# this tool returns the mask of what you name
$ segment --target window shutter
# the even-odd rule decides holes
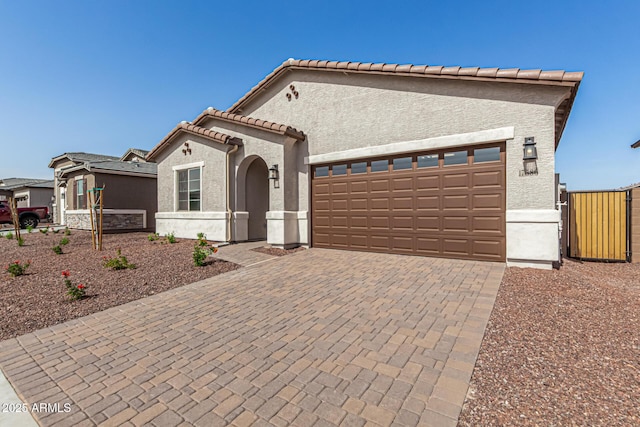
[[[67,203],[70,209],[80,209],[76,206],[77,202],[77,181],[73,179],[73,184],[72,197],[68,198],[72,201]]]
[[[86,209],[87,207],[87,190],[88,192],[87,184],[87,180],[85,177],[83,180],[83,187],[84,193],[82,197],[83,204],[82,209]]]

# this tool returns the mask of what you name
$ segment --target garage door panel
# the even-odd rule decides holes
[[[504,155],[500,161],[474,163],[469,157],[466,164],[444,165],[442,159],[452,149],[403,155],[412,159],[414,169],[400,169],[389,166],[388,170],[371,172],[372,162],[379,161],[383,164],[394,165],[393,157],[366,160],[369,167],[366,172],[361,168],[357,174],[312,178],[312,245],[322,247],[443,257],[501,261],[505,260],[505,176]],[[434,157],[435,153],[441,162],[419,163],[418,155]],[[502,149],[505,144],[494,144]]]
[[[404,177],[402,178],[392,178],[392,190],[395,192],[401,191],[405,191],[412,192],[413,188],[414,177]]]
[[[382,192],[387,194],[390,190],[389,180],[390,179],[387,178],[383,179],[372,179],[370,182],[370,192],[373,194]]]
[[[408,196],[410,197],[393,197],[392,202],[392,210],[397,211],[402,210],[413,211],[413,207],[414,197]]]
[[[499,194],[474,194],[472,197],[472,206],[474,210],[489,210],[502,211],[503,201],[503,194],[497,193]]]
[[[373,212],[377,211],[381,211],[388,212],[390,209],[390,202],[389,197],[372,197],[370,200],[370,210]]]
[[[469,186],[469,174],[465,172],[466,173],[448,174],[444,174],[442,181],[442,189],[445,190],[458,189],[467,190]]]
[[[363,180],[359,180],[357,181],[352,181],[350,184],[350,190],[351,194],[367,194],[368,192],[368,181]]]
[[[351,228],[354,229],[367,229],[368,227],[368,217],[366,216],[359,216],[353,215],[355,216],[351,216]]]
[[[477,216],[472,218],[472,232],[485,233],[485,234],[490,233],[498,235],[501,235],[503,231],[504,217],[502,216],[485,216],[481,217]]]
[[[469,205],[469,194],[451,195],[444,194],[442,197],[443,202],[443,206],[442,206],[444,210],[468,210],[470,206]]]
[[[415,221],[416,223],[416,230],[418,233],[420,235],[426,232],[436,232],[440,231],[440,222],[441,216],[417,216]]]
[[[496,171],[492,171],[474,172],[472,180],[474,189],[485,188],[494,188],[498,189],[502,188],[503,184],[503,176],[502,171],[498,170]]]
[[[390,228],[390,224],[389,217],[387,216],[371,216],[369,219],[369,228],[372,230],[387,230]]]
[[[347,195],[348,193],[348,186],[347,182],[339,182],[335,183],[331,183],[331,192],[333,196],[340,195]]]
[[[447,232],[469,232],[471,228],[470,223],[470,219],[466,216],[459,216],[461,217],[453,216],[444,216],[442,219],[442,231]]]
[[[392,226],[391,228],[395,231],[413,231],[414,227],[414,216],[392,216]]]

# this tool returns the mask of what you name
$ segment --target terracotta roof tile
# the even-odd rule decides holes
[[[432,78],[457,78],[469,80],[493,80],[497,81],[536,84],[571,86],[572,94],[566,108],[561,112],[557,111],[556,141],[558,142],[564,128],[574,98],[579,84],[583,77],[584,72],[577,72],[530,70],[470,67],[463,68],[458,66],[447,67],[441,66],[375,63],[345,62],[318,60],[301,60],[289,59],[282,64],[268,75],[228,109],[227,113],[238,113],[246,103],[262,90],[278,79],[281,74],[290,69],[302,69],[335,71],[340,70],[352,73],[370,73],[388,75],[421,76]]]
[[[146,157],[148,160],[152,159],[171,144],[171,143],[176,136],[182,133],[189,133],[193,135],[198,135],[217,143],[224,144],[232,144],[236,145],[240,144],[240,139],[231,136],[226,134],[197,126],[197,125],[186,122],[181,122],[168,134],[148,153]]]
[[[204,111],[192,122],[196,125],[200,125],[205,120],[212,117],[229,122],[240,123],[247,126],[293,137],[299,140],[303,140],[305,138],[304,133],[290,126],[253,118],[237,114],[221,111],[210,107]]]

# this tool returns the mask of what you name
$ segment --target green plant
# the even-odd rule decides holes
[[[148,238],[149,241],[154,241],[159,240],[160,237],[158,233],[151,233],[153,234],[149,234],[147,238]]]
[[[68,227],[65,227],[64,234],[66,236],[67,236],[71,235],[71,232]]]
[[[165,235],[166,241],[171,244],[176,243],[176,239],[174,233],[175,232],[172,232]]]
[[[60,231],[60,229],[52,229],[52,231],[54,234],[58,234]]]
[[[7,232],[9,233],[5,234],[5,238],[9,240],[12,240],[14,236],[12,232]]]
[[[69,243],[69,239],[67,237],[63,237],[60,241],[60,245],[67,245]]]
[[[210,246],[206,240],[206,235],[203,233],[197,233],[198,239],[194,245],[193,256],[193,261],[195,266],[204,266],[206,258],[212,254],[217,253],[218,247]]]
[[[117,256],[113,258],[103,257],[103,266],[106,268],[111,268],[112,270],[135,269],[136,265],[129,262],[125,256],[121,254],[121,250],[117,248]]]
[[[39,232],[46,235],[47,233],[48,235],[49,230],[49,226],[45,226],[47,227],[43,229],[39,229]]]
[[[59,255],[63,254],[63,250],[62,250],[61,246],[57,245],[52,248],[52,249],[55,253]]]
[[[83,284],[73,285],[70,279],[69,280],[70,274],[70,270],[66,270],[62,271],[62,275],[65,279],[64,280],[65,285],[67,289],[67,295],[73,300],[77,300],[81,299],[85,297],[86,293],[87,286]]]
[[[26,263],[22,263],[18,260],[11,263],[6,267],[6,271],[13,277],[24,275],[31,262],[27,261]]]
[[[26,228],[28,233],[31,234],[34,228],[34,227],[30,225],[29,224]]]
[[[23,245],[24,247],[24,240],[21,236],[19,237],[18,238],[18,246],[22,247]]]

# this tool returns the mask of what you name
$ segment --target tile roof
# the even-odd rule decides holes
[[[640,146],[640,140],[639,140],[630,146],[633,148],[639,148]]]
[[[371,74],[470,80],[508,82],[536,84],[559,85],[572,87],[572,95],[560,105],[556,112],[556,147],[564,129],[579,85],[583,77],[584,72],[568,72],[561,70],[542,70],[538,69],[522,70],[518,68],[503,69],[497,68],[466,67],[454,66],[447,67],[439,66],[403,64],[369,63],[341,61],[313,60],[303,60],[289,59],[281,64],[228,109],[228,113],[238,114],[247,103],[259,93],[288,71],[298,69],[328,71],[350,73],[367,73]]]
[[[53,158],[52,158],[50,162],[48,167],[52,168],[54,163],[59,160],[66,158],[71,161],[79,163],[81,162],[103,160],[117,160],[120,158],[118,157],[106,155],[89,153],[81,152],[67,152]]]
[[[208,118],[215,118],[232,123],[236,123],[259,129],[293,137],[299,140],[303,140],[305,138],[304,133],[290,126],[284,125],[240,115],[222,111],[209,107],[200,114],[194,121],[194,125],[199,125]]]
[[[146,159],[151,160],[167,147],[168,147],[176,136],[182,133],[188,133],[194,135],[201,136],[214,142],[222,144],[239,145],[242,143],[239,139],[226,134],[208,129],[186,122],[181,122],[168,134],[147,154]]]

